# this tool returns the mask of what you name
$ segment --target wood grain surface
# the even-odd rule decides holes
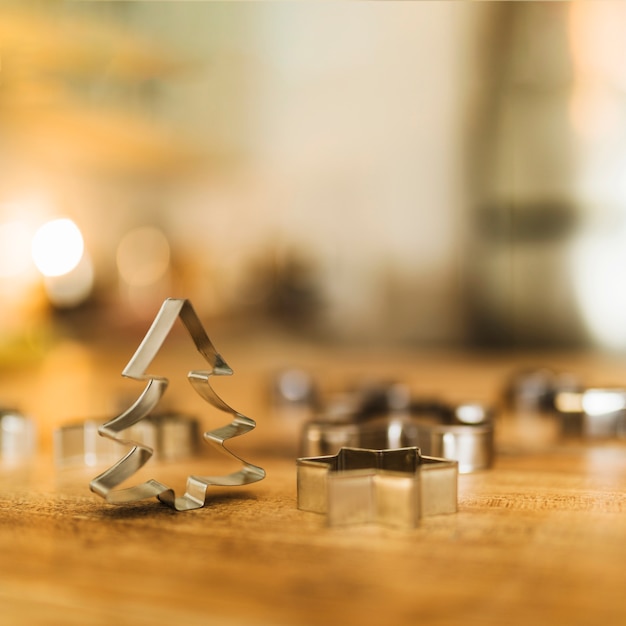
[[[591,384],[611,384],[625,377],[621,361],[592,355],[488,356],[397,352],[345,353],[310,347],[232,346],[224,354],[236,373],[220,395],[260,424],[232,448],[267,470],[266,480],[244,488],[211,488],[206,508],[180,514],[155,501],[112,507],[87,490],[94,468],[55,468],[52,457],[50,430],[81,415],[107,414],[113,397],[133,398],[137,387],[118,378],[128,354],[119,348],[103,359],[101,351],[74,345],[34,366],[6,373],[0,387],[6,399],[19,401],[38,419],[41,447],[35,459],[19,466],[0,465],[0,624],[203,624],[266,626],[336,624],[566,624],[570,626],[626,623],[626,444],[617,441],[591,442],[562,440],[544,420],[505,415],[499,421],[497,462],[492,470],[459,477],[459,513],[424,519],[416,530],[402,531],[377,526],[327,527],[323,516],[296,510],[295,432],[271,412],[267,383],[278,366],[297,363],[320,375],[323,385],[335,389],[361,376],[406,379],[416,391],[485,398],[497,396],[511,371],[532,361],[572,370]],[[144,472],[177,487],[188,473],[202,473],[206,460],[204,456],[178,463],[150,462]],[[167,366],[176,369],[184,360],[175,348]],[[190,392],[178,391],[171,399],[181,404]]]

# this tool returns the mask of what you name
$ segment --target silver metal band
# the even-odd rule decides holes
[[[558,393],[555,398],[555,408],[562,421],[562,431],[567,436],[581,436],[587,438],[626,438],[626,388],[617,388],[589,388],[579,391],[570,391]]]
[[[174,460],[186,458],[197,453],[200,434],[198,420],[189,416],[176,413],[164,413],[150,416],[126,429],[125,434],[129,439],[140,443],[154,450],[155,459]],[[65,425],[54,431],[53,449],[55,464],[60,467],[80,465],[93,466],[112,464],[120,458],[120,444],[112,440],[100,436],[98,430],[106,421],[87,420],[83,422]]]
[[[322,417],[307,423],[303,429],[301,447],[303,456],[311,456],[335,454],[342,447],[349,447],[382,449],[418,446],[425,455],[449,459],[457,461],[460,474],[489,468],[494,462],[494,423],[491,411],[480,404],[462,404],[454,406],[430,402],[421,404],[413,403],[406,409],[366,415],[359,413],[352,414],[338,421]]]
[[[0,462],[10,464],[27,460],[33,457],[36,451],[37,437],[35,424],[33,420],[17,411],[3,408],[0,412]]]

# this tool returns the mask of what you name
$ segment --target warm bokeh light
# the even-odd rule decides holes
[[[569,115],[574,128],[581,137],[587,140],[595,140],[613,136],[619,129],[621,122],[621,91],[626,84],[622,61],[626,48],[622,23],[626,15],[626,4],[613,2],[599,3],[579,2],[571,2],[569,13],[569,40],[571,57],[573,68],[573,86],[570,100]]]
[[[6,278],[17,276],[26,272],[31,268],[30,243],[30,232],[27,226],[24,222],[17,220],[0,223],[0,277]]]
[[[48,222],[39,228],[32,239],[32,257],[37,268],[43,275],[48,277],[61,276],[70,272],[78,266],[83,255],[84,243],[82,235],[76,224],[68,218],[60,218]]]
[[[85,301],[91,294],[94,283],[94,271],[92,262],[87,254],[84,254],[79,263],[72,271],[60,276],[49,276],[44,278],[44,287],[49,300],[53,305],[59,308],[69,308],[77,306]]]
[[[619,391],[613,392],[601,389],[590,389],[583,395],[582,404],[584,410],[588,415],[597,416],[601,416],[624,410],[626,403],[626,397]]]
[[[117,250],[117,265],[120,276],[127,285],[134,287],[145,287],[155,284],[166,275],[170,262],[170,245],[162,231],[155,227],[146,226],[133,229],[126,234],[119,243]]]
[[[626,5],[619,2],[573,2],[569,7],[568,35],[572,66],[572,87],[569,112],[580,150],[576,156],[577,170],[574,183],[581,206],[587,206],[584,226],[570,248],[572,282],[581,318],[593,342],[608,349],[626,350],[626,327],[623,322],[626,311],[626,288],[623,278],[623,268],[626,261],[626,228],[624,220],[624,202],[626,188],[623,181],[624,157],[624,103],[623,92],[626,82],[623,60],[626,49],[625,27]]]
[[[622,229],[616,229],[610,235],[598,236],[588,236],[572,248],[572,263],[575,291],[578,298],[581,314],[594,341],[604,347],[611,349],[626,349],[626,326],[623,321],[626,311],[626,289],[624,288],[623,269],[626,263],[626,252],[624,248],[625,234]]]

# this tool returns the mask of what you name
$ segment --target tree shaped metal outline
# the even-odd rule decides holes
[[[209,381],[211,376],[232,375],[233,371],[215,349],[189,300],[168,298],[163,304],[146,335],[122,373],[124,377],[147,381],[145,388],[135,403],[123,413],[102,425],[98,430],[99,434],[122,444],[131,445],[132,449],[121,459],[90,482],[90,489],[111,504],[129,503],[153,497],[179,511],[201,508],[205,505],[207,488],[212,485],[219,486],[240,486],[263,480],[266,472],[261,468],[246,462],[226,448],[225,441],[253,430],[256,425],[255,421],[234,410],[221,399],[212,388]],[[209,364],[211,369],[189,371],[187,376],[195,391],[212,406],[231,415],[233,419],[229,424],[204,433],[203,438],[219,451],[235,458],[243,464],[240,470],[223,476],[188,476],[184,495],[177,497],[173,489],[153,479],[132,487],[115,489],[119,485],[138,471],[152,457],[153,449],[136,441],[123,438],[120,433],[149,415],[164,394],[169,382],[167,378],[145,373],[179,317],[188,331],[197,349]]]

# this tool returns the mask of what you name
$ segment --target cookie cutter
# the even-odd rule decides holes
[[[336,415],[331,412],[307,423],[302,430],[301,447],[303,457],[333,454],[343,447],[382,449],[389,448],[418,447],[425,455],[458,461],[458,472],[465,473],[486,469],[492,466],[494,458],[494,423],[492,411],[484,405],[476,403],[449,405],[436,401],[410,401],[398,409],[382,406],[379,395],[375,403],[371,402],[354,412]]]
[[[588,388],[577,391],[564,391],[555,395],[555,408],[562,421],[562,430],[564,435],[579,436],[592,439],[607,438],[626,438],[626,388]]]
[[[265,470],[245,461],[228,450],[224,444],[227,440],[244,434],[254,429],[256,424],[252,419],[234,410],[221,399],[212,388],[209,381],[211,376],[232,375],[233,371],[214,348],[189,300],[169,298],[163,304],[142,342],[123,371],[123,376],[146,382],[145,388],[135,403],[126,411],[97,428],[100,435],[122,444],[133,446],[131,450],[114,465],[94,478],[90,483],[91,490],[113,504],[134,502],[153,497],[179,511],[196,509],[204,506],[208,486],[241,486],[262,480],[265,476]],[[153,479],[131,487],[115,489],[138,471],[152,456],[154,450],[149,446],[125,437],[122,432],[136,424],[146,417],[159,402],[169,383],[168,378],[151,375],[146,372],[178,318],[189,333],[198,351],[211,367],[207,370],[190,370],[186,376],[196,392],[213,407],[230,415],[232,419],[230,423],[203,434],[204,440],[219,451],[240,461],[242,468],[230,474],[218,476],[188,476],[184,494],[178,498],[173,489]]]
[[[504,402],[511,410],[518,411],[540,413],[554,411],[557,396],[562,393],[577,392],[582,389],[577,377],[571,373],[563,372],[558,372],[546,367],[524,369],[514,373],[509,379],[504,390]]]
[[[198,420],[189,416],[177,413],[162,413],[148,416],[125,431],[124,437],[153,448],[155,459],[170,461],[184,459],[197,453],[200,430]],[[98,430],[105,422],[101,420],[86,420],[78,423],[67,424],[56,429],[53,434],[53,454],[56,467],[69,467],[79,465],[94,466],[115,463],[119,458],[119,447],[118,442],[100,436]]]
[[[36,449],[36,425],[32,419],[13,409],[0,409],[0,462],[11,464],[27,460],[34,456]]]
[[[457,512],[457,493],[458,465],[456,461],[422,456],[419,449],[415,447],[392,449],[368,449],[343,447],[335,455],[301,458],[297,460],[297,499],[299,509],[326,515],[328,526],[373,523],[407,529],[416,528],[421,517]]]

